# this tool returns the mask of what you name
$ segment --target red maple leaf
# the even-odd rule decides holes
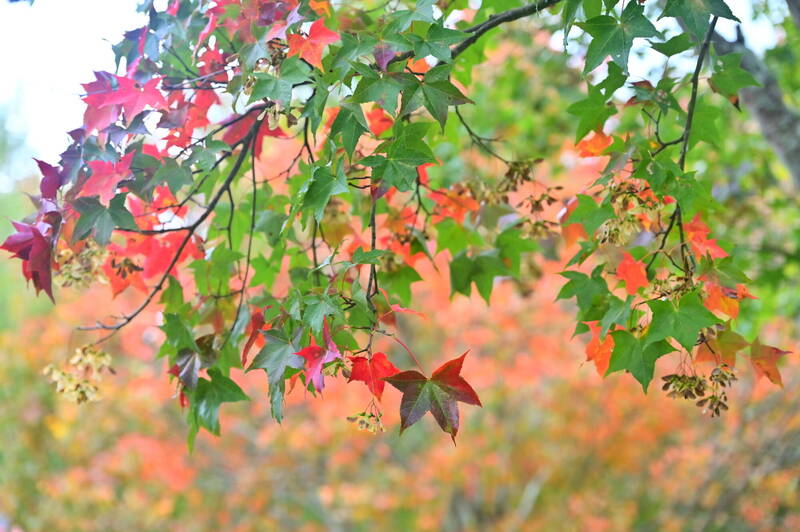
[[[322,70],[322,56],[325,46],[339,40],[340,36],[335,32],[325,27],[323,19],[319,19],[312,24],[307,37],[297,34],[292,34],[287,37],[289,48],[287,57],[298,55],[303,59]]]
[[[106,95],[110,93],[114,90],[113,75],[109,73],[101,71],[94,71],[96,81],[83,84],[86,94],[82,99],[87,105],[84,115],[84,127],[89,134],[96,131],[100,132],[104,130],[118,119],[122,108],[118,105],[104,105]]]
[[[144,293],[148,293],[149,289],[144,282],[141,273],[141,268],[135,262],[128,258],[118,255],[123,249],[114,244],[110,244],[109,248],[112,252],[103,265],[103,269],[112,291],[112,297],[115,297],[124,291],[130,286],[135,287]]]
[[[77,197],[90,196],[98,196],[101,203],[107,206],[112,198],[116,195],[116,190],[118,184],[131,176],[130,168],[135,152],[130,152],[122,158],[119,162],[115,163],[103,161],[90,161],[88,164],[92,171],[91,175],[84,183]]]
[[[354,381],[361,381],[365,383],[372,394],[380,401],[385,387],[385,377],[390,377],[397,374],[400,370],[391,363],[383,352],[376,352],[369,358],[365,356],[351,356],[349,358],[353,365],[348,382]]]
[[[132,79],[121,76],[113,76],[117,82],[116,90],[101,92],[88,96],[84,100],[90,105],[96,104],[96,106],[101,108],[113,105],[120,105],[123,109],[128,123],[148,106],[157,109],[164,109],[168,104],[156,86],[161,82],[161,78],[154,78],[143,85]]]
[[[324,378],[322,371],[325,364],[331,362],[337,358],[341,358],[341,354],[332,338],[326,319],[323,323],[323,338],[325,343],[324,347],[313,345],[306,347],[295,354],[305,359],[304,374],[307,382],[313,383],[315,391],[322,392],[324,388]]]
[[[382,108],[376,105],[365,115],[371,132],[376,136],[380,136],[385,131],[393,127],[394,121],[390,115]]]
[[[51,273],[52,226],[44,222],[40,221],[34,224],[28,224],[20,222],[12,222],[17,232],[9,236],[0,247],[12,253],[14,258],[18,258],[22,260],[23,273],[26,279],[33,282],[36,292],[44,291],[54,303],[52,290]]]
[[[38,159],[34,159],[36,162],[43,176],[43,178],[40,184],[40,191],[43,198],[51,200],[55,199],[58,190],[63,183],[61,172],[58,168]]]
[[[258,343],[263,344],[263,336],[259,333],[269,328],[269,326],[265,327],[265,321],[263,311],[259,309],[253,312],[248,328],[248,338],[243,349],[241,361],[242,367],[245,368],[246,366],[249,352],[254,344]],[[268,305],[264,310],[270,308]]]
[[[626,251],[623,255],[623,259],[618,265],[616,275],[626,283],[626,290],[629,295],[634,295],[640,287],[644,287],[648,285],[646,270],[646,266],[643,262],[635,260],[630,253]]]
[[[384,379],[403,393],[400,407],[401,423],[401,433],[422,418],[426,412],[430,412],[443,431],[449,433],[454,441],[459,428],[459,415],[457,401],[478,406],[482,405],[475,391],[460,374],[467,351],[461,356],[447,362],[434,371],[430,380],[420,372],[413,370],[405,371]]]

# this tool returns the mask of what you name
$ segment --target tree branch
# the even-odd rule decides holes
[[[109,330],[110,334],[100,339],[96,343],[105,341],[136,318],[152,301],[165,284],[173,269],[177,265],[184,250],[201,224],[209,217],[238,174],[241,167],[249,152],[249,147],[257,130],[254,126],[245,138],[241,151],[226,179],[205,210],[197,220],[189,226],[186,235],[179,245],[171,261],[163,275],[142,303],[132,312],[124,316],[115,324],[109,325],[98,322],[96,326],[80,327],[79,330],[89,331],[94,330]]]
[[[791,16],[796,26],[800,29],[800,0],[786,0],[787,6],[789,10]]]
[[[502,24],[520,19],[540,12],[559,3],[562,0],[541,0],[523,6],[505,11],[494,15],[490,17],[485,21],[468,28],[464,32],[472,34],[457,45],[451,50],[453,59],[462,53],[488,31]],[[389,64],[409,59],[414,56],[413,50],[402,54],[397,55],[390,60]]]
[[[471,27],[464,31],[473,34],[454,47],[452,53],[454,58],[458,56],[479,39],[484,34],[494,28],[502,24],[520,19],[540,12],[559,3],[560,0],[540,0],[540,1],[506,11],[492,16],[484,22]]]

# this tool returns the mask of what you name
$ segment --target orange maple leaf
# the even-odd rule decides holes
[[[729,293],[727,288],[715,283],[707,282],[705,285],[707,296],[704,300],[704,304],[710,311],[723,313],[734,319],[738,317],[739,309],[739,301],[734,297],[730,297]]]
[[[704,224],[700,218],[700,214],[698,212],[691,222],[684,224],[684,229],[686,234],[686,238],[695,254],[702,257],[709,255],[712,259],[728,257],[728,254],[716,243],[716,239],[709,239],[710,229]]]
[[[751,344],[751,363],[758,377],[766,376],[772,383],[783,386],[781,375],[777,367],[777,361],[784,355],[791,352],[785,351],[775,347],[762,345],[758,338]]]
[[[587,239],[588,237],[583,224],[579,223],[574,223],[567,225],[565,225],[568,220],[571,213],[577,208],[578,204],[577,198],[573,197],[567,203],[563,209],[558,213],[557,217],[558,221],[561,225],[562,236],[567,247],[571,246],[580,239]]]
[[[734,319],[738,316],[740,307],[739,300],[746,298],[756,299],[755,296],[751,295],[745,285],[738,283],[736,289],[726,287],[713,282],[707,281],[705,285],[707,296],[704,300],[704,305],[713,312],[717,311],[725,314]]]
[[[393,126],[394,121],[390,115],[379,106],[376,105],[365,115],[371,132],[376,136],[380,136],[385,131]]]
[[[729,329],[721,331],[715,338],[710,339],[699,346],[694,359],[694,363],[710,362],[716,365],[725,364],[731,368],[735,367],[737,353],[750,344],[739,334]]]
[[[630,253],[626,251],[623,255],[624,257],[618,266],[616,275],[626,283],[626,290],[629,295],[634,295],[640,287],[644,287],[649,284],[646,271],[646,267],[643,262],[635,260]]]
[[[594,157],[602,155],[606,148],[611,145],[613,141],[611,137],[605,134],[602,130],[594,131],[591,137],[581,140],[576,146],[579,152],[579,157]]]
[[[614,348],[614,340],[611,334],[607,334],[605,338],[601,340],[600,336],[601,328],[596,321],[586,323],[589,327],[592,334],[590,341],[586,344],[585,352],[587,357],[587,361],[594,361],[597,371],[600,376],[604,376],[608,369],[611,355]]]
[[[341,39],[339,34],[325,27],[323,19],[319,19],[312,24],[307,37],[297,34],[292,34],[287,37],[289,48],[287,57],[298,55],[312,65],[317,67],[322,71],[322,56],[325,46]]]
[[[331,15],[331,8],[330,4],[328,0],[309,0],[309,7],[319,15]]]

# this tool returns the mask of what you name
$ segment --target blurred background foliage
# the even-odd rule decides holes
[[[60,290],[58,307],[33,299],[14,262],[0,262],[0,529],[102,531],[112,530],[231,531],[290,530],[594,530],[688,530],[743,531],[800,529],[800,375],[794,354],[783,364],[784,391],[744,370],[731,395],[731,412],[711,420],[690,403],[669,399],[655,387],[647,396],[629,376],[617,375],[602,382],[592,365],[584,363],[584,340],[572,337],[573,309],[554,301],[562,279],[556,274],[574,250],[560,251],[554,243],[528,267],[531,282],[521,287],[509,281],[498,284],[489,307],[478,296],[450,298],[446,263],[419,265],[425,281],[417,286],[417,309],[427,317],[401,317],[401,326],[429,367],[469,349],[481,362],[466,365],[464,373],[482,397],[484,409],[466,409],[457,447],[428,420],[398,438],[397,394],[387,393],[383,405],[388,432],[375,435],[357,430],[346,418],[364,409],[369,392],[333,383],[319,399],[296,390],[288,396],[288,418],[281,427],[269,419],[266,400],[224,408],[224,436],[216,440],[203,432],[192,455],[187,452],[185,421],[162,361],[153,356],[160,340],[155,310],[143,316],[109,347],[116,373],[100,383],[100,402],[77,406],[59,399],[41,372],[45,365],[67,359],[82,340],[72,329],[114,309],[108,290]],[[714,215],[714,234],[742,248],[757,300],[745,307],[736,325],[745,334],[756,324],[768,326],[765,341],[796,350],[800,248],[800,212],[791,181],[746,113],[732,107],[716,119],[725,141],[716,149],[698,147],[692,157],[722,208]],[[468,94],[477,104],[463,108],[463,118],[501,154],[514,159],[546,159],[534,168],[541,183],[563,186],[565,198],[590,184],[605,161],[578,158],[573,145],[574,120],[563,109],[582,97],[579,77],[545,32],[532,33],[531,21],[517,23],[469,53],[466,64],[487,53],[487,63],[461,75],[475,78]],[[451,162],[428,170],[435,182],[498,179],[506,167],[475,144],[456,119],[448,122],[448,140],[436,149]],[[800,103],[800,77],[796,68],[800,39],[796,28],[787,23],[780,44],[765,56],[791,103]],[[28,209],[24,194],[0,195],[4,220],[19,219]],[[251,397],[266,395],[263,378],[237,375]],[[14,156],[15,142],[0,130],[0,163]],[[396,359],[406,356],[392,345],[381,345]],[[21,180],[19,190],[35,191],[35,183]],[[667,361],[657,368],[661,374],[673,372]],[[10,233],[10,223],[0,225],[0,238]]]

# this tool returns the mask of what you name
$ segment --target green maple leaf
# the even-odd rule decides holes
[[[263,369],[267,372],[272,417],[281,423],[283,416],[283,406],[285,390],[286,371],[299,370],[303,367],[303,359],[296,354],[301,348],[292,340],[288,339],[286,335],[281,331],[270,330],[265,333],[265,344],[250,366],[247,371],[255,369]],[[300,330],[296,338],[300,337],[302,330]]]
[[[368,125],[360,105],[347,103],[343,103],[339,112],[331,127],[330,134],[331,138],[340,133],[341,133],[343,147],[350,158],[351,158],[360,137],[369,130]]]
[[[578,205],[563,225],[569,225],[573,223],[581,223],[589,236],[591,237],[604,222],[614,217],[615,215],[613,207],[606,203],[598,204],[594,199],[587,195],[579,194],[577,197]]]
[[[335,174],[327,167],[320,167],[315,170],[311,179],[303,196],[303,209],[307,208],[312,210],[315,218],[318,222],[322,219],[325,209],[329,202],[332,196],[348,192],[348,187],[344,170],[341,164]]]
[[[702,305],[699,296],[695,291],[682,297],[677,308],[669,301],[656,300],[648,303],[653,313],[652,319],[646,338],[646,343],[658,342],[670,337],[675,338],[687,351],[692,349],[696,343],[701,330],[719,323],[718,319]]]
[[[612,333],[614,345],[606,375],[619,371],[625,370],[630,372],[642,386],[645,393],[653,376],[656,359],[675,350],[669,343],[664,340],[648,343],[626,331],[617,331]]]
[[[625,71],[627,71],[627,64],[633,40],[637,38],[652,37],[659,37],[661,34],[643,14],[644,8],[636,2],[630,2],[621,15],[620,19],[605,15],[594,17],[585,22],[578,25],[593,37],[587,51],[584,73],[587,73],[595,69],[608,56]]]
[[[741,54],[729,54],[720,57],[718,65],[716,65],[714,73],[708,81],[714,91],[728,97],[736,96],[741,89],[748,86],[759,86],[760,84],[749,72],[741,68]]]
[[[599,89],[590,86],[588,93],[587,98],[574,103],[566,109],[568,113],[578,117],[578,124],[575,142],[579,141],[591,131],[600,127],[605,123],[608,118],[616,113],[615,107],[607,104],[606,98]]]
[[[222,374],[218,368],[209,368],[208,373],[210,380],[202,378],[198,380],[196,388],[191,396],[189,416],[190,429],[189,434],[189,444],[191,449],[198,430],[202,426],[216,435],[220,435],[219,410],[221,403],[245,401],[250,399],[235,382]]]
[[[735,21],[740,21],[733,14],[730,9],[723,0],[668,0],[660,18],[667,17],[667,16],[681,19],[692,34],[699,40],[703,38],[708,28],[710,15],[713,15]]]

